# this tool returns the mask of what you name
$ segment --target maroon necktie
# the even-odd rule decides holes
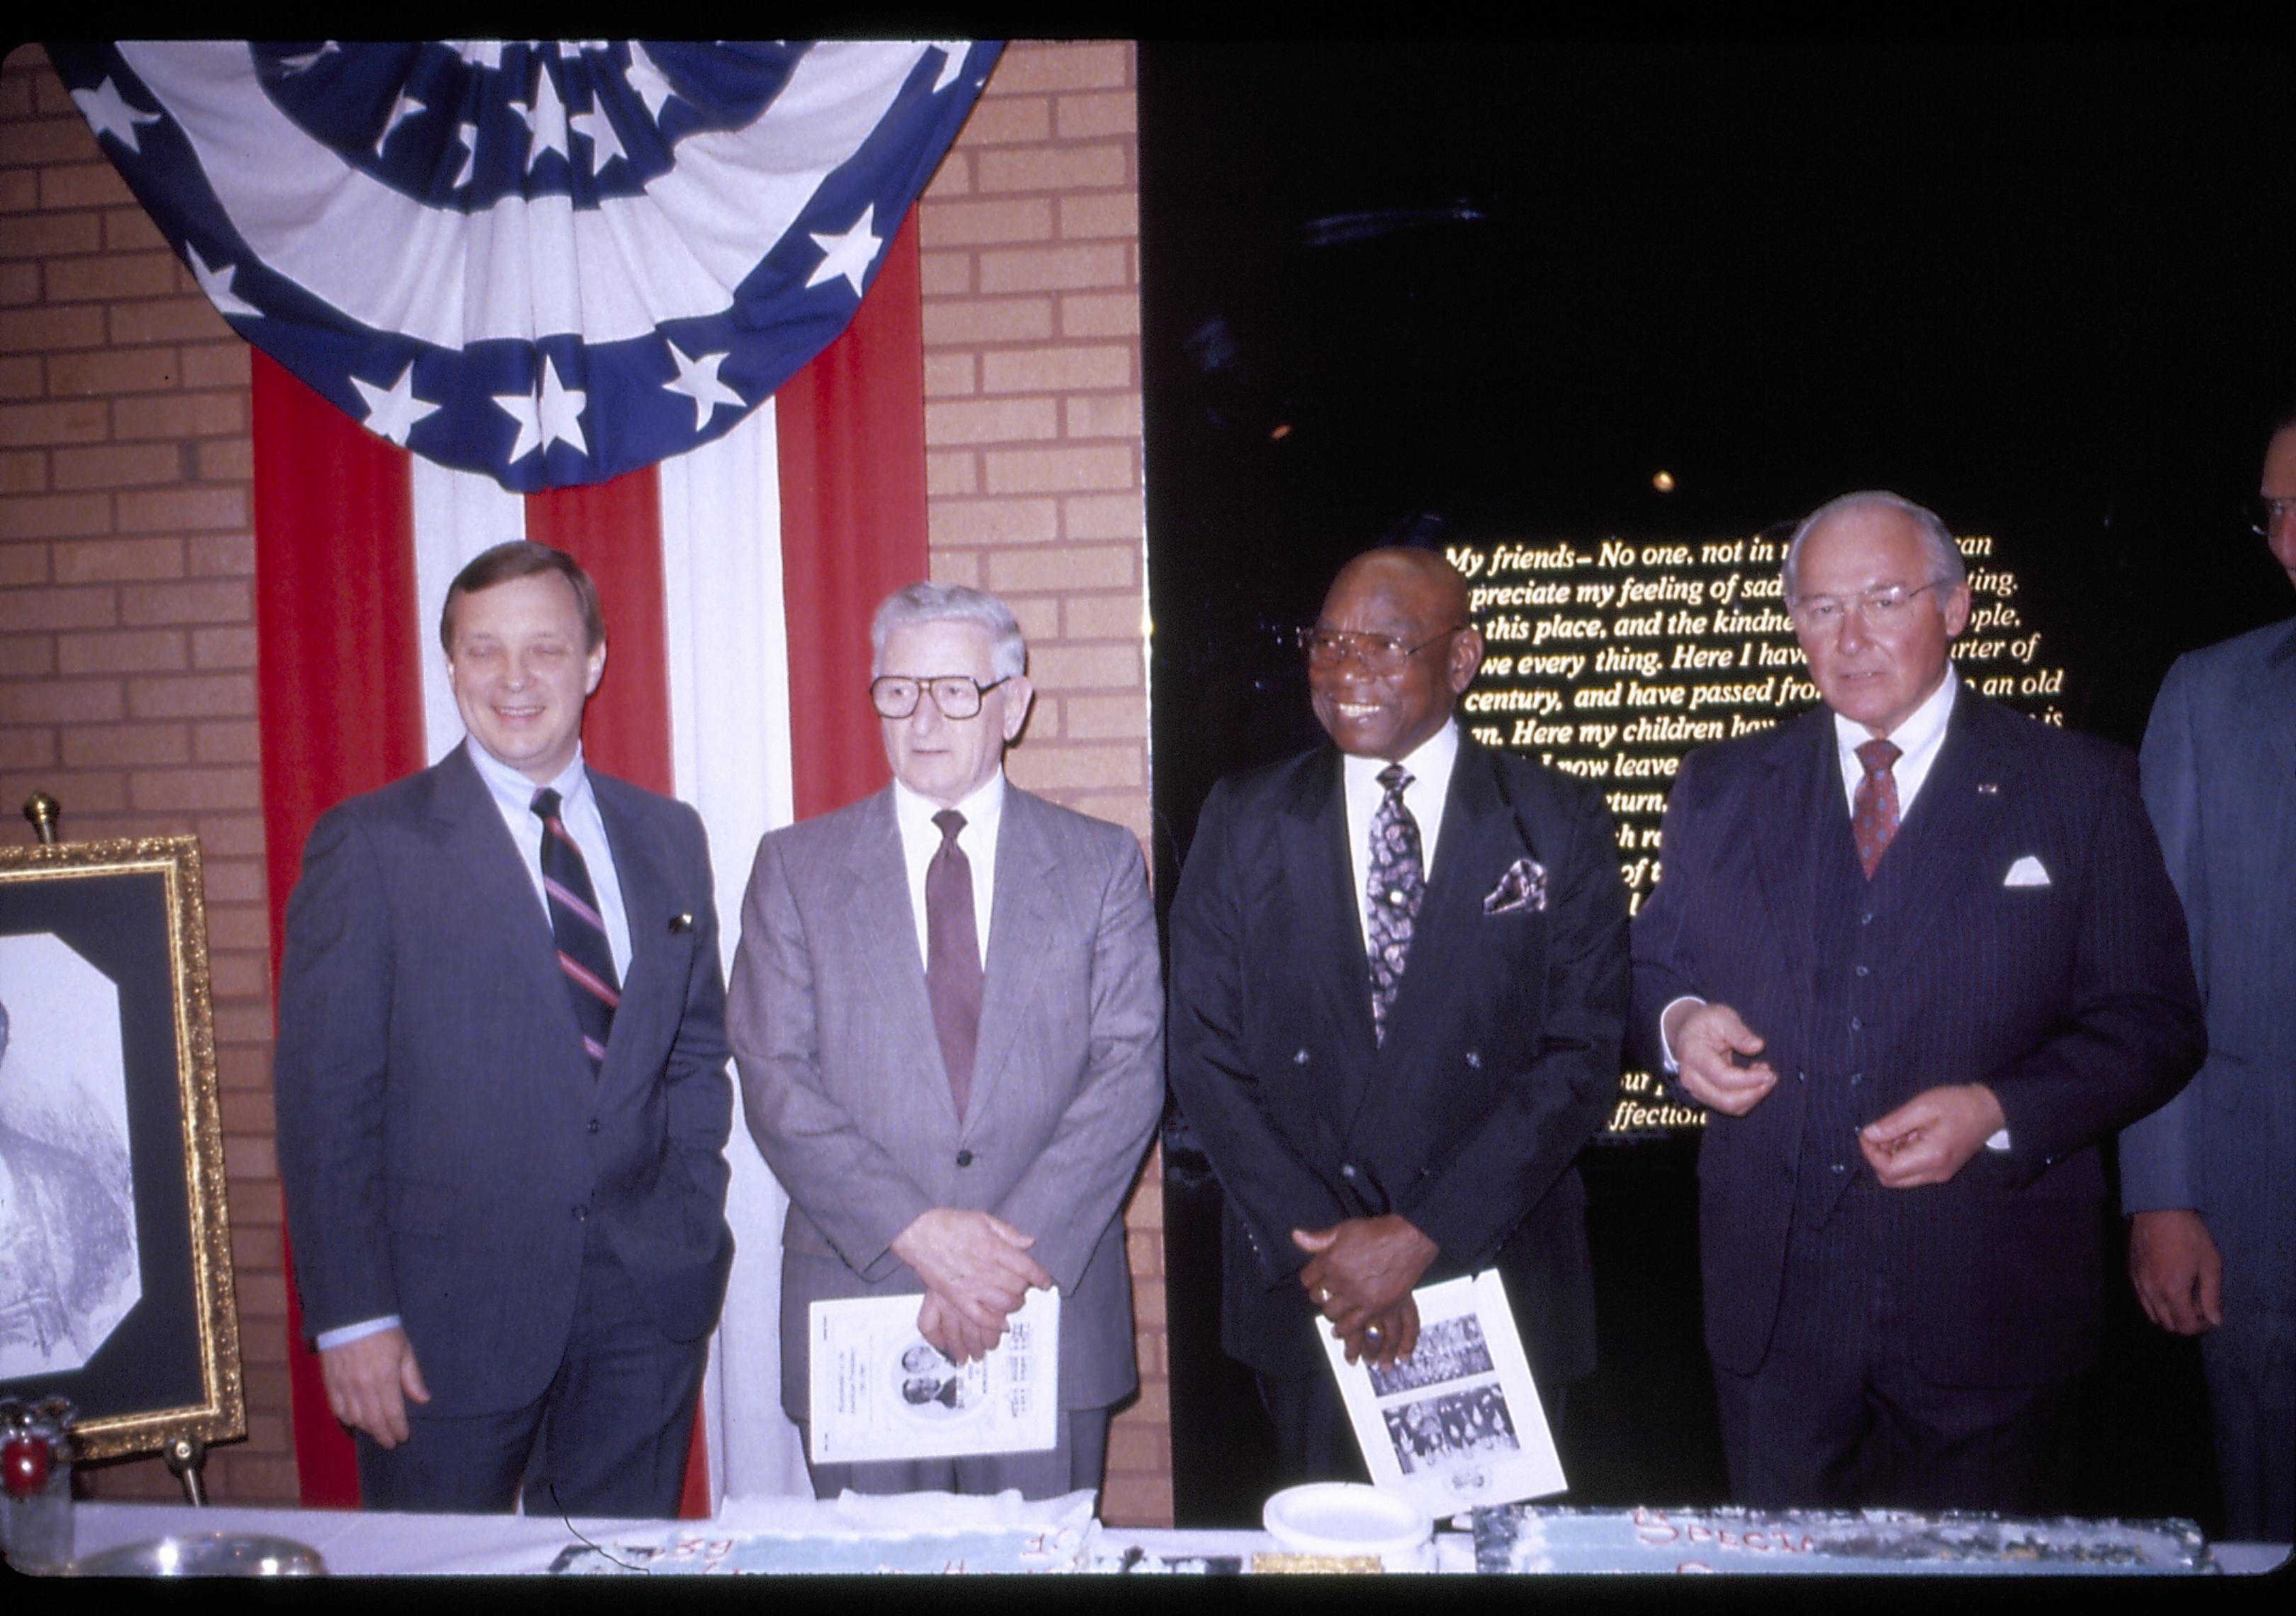
[[[1855,751],[1865,772],[1855,791],[1852,812],[1852,828],[1857,851],[1866,875],[1870,881],[1899,825],[1899,807],[1896,783],[1890,769],[1901,754],[1900,748],[1884,738],[1862,742]]]
[[[956,839],[966,820],[954,809],[944,809],[932,816],[943,837],[927,868],[924,885],[927,922],[927,984],[935,1027],[958,1117],[964,1113],[974,1062],[982,983],[970,865]]]

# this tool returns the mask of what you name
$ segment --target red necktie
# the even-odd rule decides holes
[[[1884,738],[1862,742],[1855,751],[1865,772],[1855,791],[1852,811],[1852,827],[1857,852],[1866,874],[1870,881],[1899,825],[1899,804],[1891,766],[1902,754],[1898,747]]]
[[[969,861],[955,839],[966,821],[955,809],[942,809],[932,817],[943,838],[926,870],[927,957],[926,978],[935,1028],[957,1114],[964,1117],[973,1069],[982,990],[982,979]]]

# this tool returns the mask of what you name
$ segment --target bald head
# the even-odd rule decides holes
[[[1316,627],[1332,639],[1329,650],[1309,655],[1311,701],[1319,721],[1342,751],[1398,761],[1439,731],[1480,666],[1483,641],[1469,620],[1466,581],[1440,555],[1430,551],[1384,547],[1357,555],[1344,566],[1327,593]]]
[[[1446,627],[1468,623],[1469,590],[1465,578],[1444,557],[1431,550],[1385,546],[1365,552],[1347,562],[1332,583],[1326,603],[1346,588],[1369,578],[1382,578],[1390,589],[1420,599]]]

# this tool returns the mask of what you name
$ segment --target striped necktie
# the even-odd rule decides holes
[[[562,798],[555,790],[537,790],[530,808],[542,821],[541,866],[557,956],[594,1071],[602,1065],[619,997],[619,983],[604,925],[584,857],[561,818]]]

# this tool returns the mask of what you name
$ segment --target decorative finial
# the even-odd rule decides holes
[[[24,803],[22,812],[34,829],[37,841],[44,845],[54,844],[58,838],[58,825],[61,810],[56,800],[44,792],[35,792]]]

